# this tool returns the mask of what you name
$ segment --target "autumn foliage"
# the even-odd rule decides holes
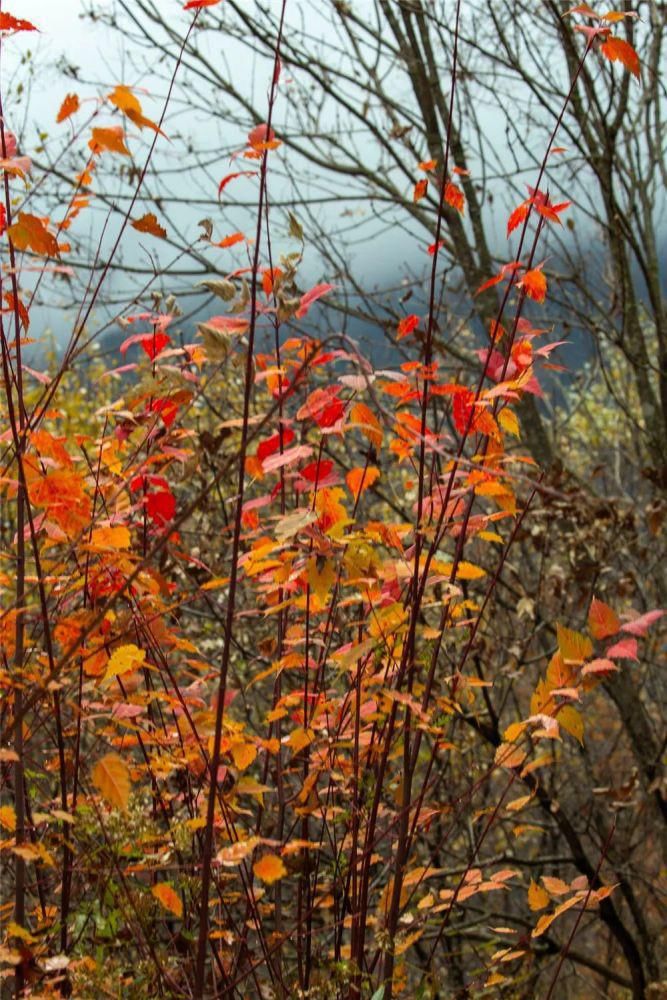
[[[231,166],[220,164],[219,200],[242,178],[258,193],[255,230],[230,233],[209,222],[198,236],[205,249],[230,255],[228,276],[207,282],[217,310],[193,325],[158,304],[122,310],[126,336],[115,359],[98,372],[98,397],[89,413],[76,413],[68,385],[87,349],[92,312],[108,274],[96,275],[56,369],[35,368],[28,267],[65,267],[78,220],[96,194],[96,173],[102,157],[131,158],[145,129],[148,159],[165,136],[164,113],[127,85],[117,85],[88,121],[82,94],[64,93],[57,121],[82,151],[75,192],[56,219],[21,210],[23,192],[36,178],[0,120],[5,183],[2,290],[2,538],[0,644],[3,899],[2,981],[18,996],[93,996],[164,997],[435,997],[450,950],[460,950],[467,978],[457,996],[558,996],[559,976],[581,928],[599,921],[615,941],[614,969],[638,991],[606,866],[607,842],[592,856],[562,827],[570,852],[562,866],[552,860],[543,833],[547,819],[562,824],[552,776],[571,766],[596,717],[591,707],[609,676],[634,669],[662,612],[610,607],[594,595],[578,623],[550,622],[546,648],[535,647],[535,678],[495,670],[491,646],[497,590],[536,508],[554,489],[522,447],[516,404],[526,394],[541,395],[541,374],[556,347],[525,310],[549,297],[549,262],[539,259],[540,235],[570,211],[541,188],[544,166],[506,224],[509,260],[478,289],[497,303],[474,381],[452,380],[433,345],[444,205],[465,216],[466,201],[451,151],[415,167],[414,201],[438,191],[440,207],[434,245],[423,249],[430,277],[430,308],[405,315],[393,334],[412,358],[377,371],[345,335],[315,336],[310,320],[339,290],[332,280],[301,291],[297,276],[308,237],[294,214],[289,219],[290,252],[276,258],[266,237],[283,225],[266,211],[273,153],[282,147],[270,124],[281,72],[279,37],[264,124],[249,124]],[[570,12],[584,33],[580,60],[607,58],[639,77],[636,53],[616,32],[628,13],[599,15],[581,4]],[[129,226],[150,241],[169,237],[154,206],[142,205],[142,163],[136,191],[115,245]],[[2,45],[21,45],[32,24],[1,13]],[[500,713],[488,701],[494,685],[507,693]],[[485,947],[459,931],[472,920]],[[217,0],[190,0],[191,18]],[[519,993],[525,981],[539,982],[538,993]]]

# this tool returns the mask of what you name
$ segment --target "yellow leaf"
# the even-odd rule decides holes
[[[498,413],[498,420],[501,426],[504,430],[518,438],[520,435],[520,430],[518,420],[516,415],[512,410],[505,407]]]
[[[253,871],[257,878],[270,885],[281,879],[287,874],[287,870],[283,862],[280,857],[274,854],[266,854],[253,865]]]
[[[307,565],[307,578],[308,584],[311,590],[323,604],[325,602],[332,587],[336,579],[336,572],[333,561],[315,556],[311,556]]]
[[[128,803],[131,787],[129,772],[127,767],[121,758],[116,753],[109,753],[98,761],[92,772],[92,781],[103,797],[109,804],[125,811]]]
[[[104,681],[108,681],[114,677],[127,673],[138,668],[145,660],[146,653],[133,644],[126,644],[115,649],[109,659],[104,677]]]
[[[16,816],[14,808],[10,805],[7,805],[0,807],[0,825],[11,831],[16,830]]]
[[[315,735],[312,729],[306,729],[300,727],[292,731],[286,741],[287,743],[296,753],[310,744],[314,740]]]
[[[589,639],[578,632],[564,627],[559,624],[557,626],[557,640],[560,653],[564,661],[569,661],[577,663],[581,663],[592,656],[593,652],[592,642]]]
[[[90,544],[91,548],[97,550],[116,550],[129,548],[131,541],[129,529],[126,526],[120,525],[97,528],[92,533]]]
[[[583,746],[584,723],[581,714],[574,708],[568,705],[561,708],[557,713],[556,717],[560,727],[569,733]]]
[[[161,904],[166,909],[180,919],[183,913],[183,907],[181,898],[171,885],[165,882],[156,884],[152,888],[152,894]]]
[[[242,771],[251,765],[257,756],[257,747],[251,743],[238,743],[232,746],[231,751],[235,766]]]
[[[528,890],[528,902],[529,906],[532,911],[539,911],[549,905],[550,899],[549,894],[535,882],[531,880]]]

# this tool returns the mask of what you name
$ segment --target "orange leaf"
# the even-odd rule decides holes
[[[460,187],[452,182],[447,182],[444,193],[444,197],[446,202],[462,214],[464,213],[465,203],[465,197],[463,192]]]
[[[540,268],[535,268],[526,272],[519,284],[524,290],[527,296],[537,302],[542,303],[545,301],[547,289],[547,282],[545,276]]]
[[[183,10],[200,9],[204,7],[208,7],[213,6],[220,2],[220,0],[188,0],[188,2],[184,5]]]
[[[241,232],[235,232],[214,245],[223,248],[230,247],[244,240],[246,236]]]
[[[383,432],[379,421],[367,405],[363,403],[355,403],[350,410],[349,427],[358,427],[373,446],[378,448],[382,445]]]
[[[283,862],[280,857],[274,854],[266,854],[253,865],[253,871],[257,878],[270,885],[281,879],[287,874],[287,870]]]
[[[527,199],[518,206],[509,216],[507,224],[507,235],[508,237],[526,218],[534,199]]]
[[[152,894],[162,905],[166,909],[180,919],[183,914],[183,907],[181,898],[171,885],[165,882],[156,884],[152,888]]]
[[[624,67],[634,75],[638,80],[640,77],[640,63],[639,58],[634,48],[627,42],[617,37],[611,36],[601,45],[600,50],[605,57],[611,61],[620,61]]]
[[[131,225],[135,230],[162,238],[166,238],[167,233],[163,226],[160,225],[154,213],[147,213],[139,219],[132,221]]]
[[[56,118],[56,123],[60,123],[68,118],[78,110],[80,106],[80,102],[78,97],[74,92],[66,96],[61,105]]]
[[[30,249],[35,253],[46,256],[58,256],[59,252],[57,241],[54,235],[49,232],[44,222],[40,217],[26,213],[20,212],[18,219],[7,231],[10,239],[15,249],[20,250]]]
[[[550,896],[546,891],[531,879],[531,882],[528,891],[528,902],[529,906],[532,911],[539,911],[549,905],[550,901]]]
[[[418,181],[415,185],[413,196],[413,201],[416,203],[423,198],[426,194],[428,186],[428,180],[424,178]]]
[[[590,631],[594,638],[599,639],[604,639],[614,635],[620,630],[621,622],[613,609],[603,602],[593,597],[588,616],[588,622]]]
[[[121,126],[113,126],[104,128],[93,128],[91,131],[91,138],[88,144],[90,149],[96,154],[106,151],[113,152],[129,156],[130,153],[124,142],[124,132]]]
[[[98,761],[92,772],[92,782],[107,802],[123,811],[127,809],[131,787],[129,772],[127,767],[121,758],[115,753],[109,753]]]
[[[346,482],[355,500],[379,478],[380,474],[379,470],[372,465],[367,467],[357,467],[350,470],[346,476]]]

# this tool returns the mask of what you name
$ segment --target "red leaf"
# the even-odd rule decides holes
[[[325,459],[312,462],[300,469],[300,475],[309,482],[320,483],[328,477],[333,468],[333,461]]]
[[[146,509],[148,516],[157,524],[162,525],[173,519],[176,509],[176,501],[174,495],[170,491],[150,492],[146,499]]]
[[[8,12],[0,12],[0,31],[39,31],[31,22],[15,17]]]
[[[401,339],[415,330],[419,324],[419,318],[417,315],[411,314],[410,315],[403,317],[398,324],[398,339]]]
[[[663,616],[665,612],[662,610],[652,610],[632,620],[621,625],[621,631],[637,636],[645,636],[649,627]]]
[[[301,420],[309,418],[313,420],[322,428],[327,428],[332,426],[340,420],[344,413],[344,403],[338,398],[339,388],[334,386],[324,388],[318,388],[311,393],[305,403],[297,413],[297,419]]]
[[[200,9],[206,7],[211,7],[222,1],[220,0],[188,0],[188,2],[184,5],[183,10]]]
[[[164,333],[157,332],[154,334],[150,333],[142,336],[140,342],[143,349],[150,359],[154,360],[161,352],[171,341],[169,336]]]
[[[276,433],[268,438],[259,443],[257,450],[257,458],[262,462],[271,455],[278,451],[280,447],[280,434]],[[295,437],[294,431],[289,428],[284,428],[282,432],[282,437],[283,447],[285,447],[293,441]]]
[[[630,659],[638,661],[637,650],[637,641],[633,637],[621,640],[606,651],[606,657],[614,659]]]
[[[222,192],[228,184],[234,179],[243,176],[257,176],[257,171],[248,170],[244,171],[240,171],[232,173],[223,178],[220,183],[218,189],[218,197],[219,199]]]
[[[296,317],[300,319],[304,317],[307,313],[311,304],[321,297],[325,295],[333,289],[333,285],[324,283],[316,285],[301,297],[299,309],[297,310]]]

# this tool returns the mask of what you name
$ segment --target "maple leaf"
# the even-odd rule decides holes
[[[74,93],[69,93],[64,99],[61,105],[56,118],[56,123],[60,124],[78,110],[80,106],[80,103],[78,95]]]
[[[640,63],[639,58],[635,50],[628,42],[614,36],[610,36],[600,47],[600,52],[610,61],[620,61],[624,67],[634,75],[638,79],[640,79]]]
[[[428,185],[428,180],[424,178],[418,181],[415,185],[413,195],[413,202],[417,203],[423,198],[425,197],[427,191]]]
[[[108,127],[94,127],[91,131],[91,138],[88,143],[89,147],[93,153],[98,154],[105,151],[118,153],[123,155],[130,156],[130,153],[124,141],[124,132],[121,126],[112,126]]]
[[[274,854],[266,854],[253,865],[253,871],[257,878],[270,885],[281,879],[287,874],[287,870],[281,858]]]
[[[155,213],[146,213],[140,218],[132,221],[131,225],[136,231],[149,234],[161,238],[166,238],[167,232],[165,228],[159,224]]]
[[[181,918],[183,914],[183,906],[181,898],[171,885],[165,882],[161,882],[153,886],[151,890],[152,894],[161,904],[164,908],[173,914],[178,918]]]
[[[6,230],[15,249],[23,251],[29,249],[37,254],[45,256],[59,256],[59,248],[55,236],[49,232],[42,218],[28,213],[19,212],[18,220]]]
[[[123,811],[127,809],[131,788],[129,770],[121,758],[115,753],[109,753],[99,760],[93,768],[91,777],[94,785],[109,804]]]

